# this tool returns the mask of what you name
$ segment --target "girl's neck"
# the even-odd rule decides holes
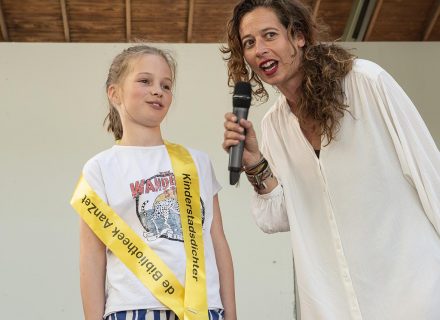
[[[119,142],[119,145],[128,146],[156,146],[164,144],[161,133],[160,128],[142,128],[145,130],[137,130],[131,131],[127,130],[127,132],[124,130],[123,136]]]

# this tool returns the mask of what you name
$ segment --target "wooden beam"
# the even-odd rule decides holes
[[[315,0],[313,7],[313,10],[312,15],[314,19],[316,19],[319,9],[321,1],[322,0]]]
[[[381,9],[383,2],[383,0],[377,0],[372,17],[368,25],[368,27],[364,37],[363,41],[368,41],[371,35],[375,25],[376,21]]]
[[[436,0],[438,1],[435,1],[434,8],[431,15],[426,28],[424,32],[423,39],[423,41],[427,41],[435,25],[440,13],[440,0]]]
[[[187,0],[189,1],[188,18],[187,34],[186,41],[188,43],[192,42],[193,21],[194,15],[194,0]]]
[[[1,0],[0,1],[0,25],[2,36],[5,41],[9,41],[8,31],[7,29],[6,22],[4,16],[2,7]]]
[[[131,0],[127,0],[125,1],[126,13],[126,40],[127,42],[131,42]]]
[[[63,25],[65,40],[66,42],[70,42],[70,33],[68,20],[66,4],[65,0],[60,0],[61,10],[62,15]]]

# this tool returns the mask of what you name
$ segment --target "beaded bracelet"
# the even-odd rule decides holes
[[[255,174],[263,170],[265,165],[267,164],[267,162],[265,158],[260,154],[261,157],[260,158],[256,163],[250,166],[243,166],[243,171],[244,171],[248,174]]]
[[[251,168],[247,170],[245,170],[246,175],[248,179],[253,186],[256,191],[261,190],[263,190],[267,188],[265,181],[269,178],[273,177],[273,174],[267,161],[263,156],[262,158],[256,165]]]

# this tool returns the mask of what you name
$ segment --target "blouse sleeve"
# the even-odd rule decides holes
[[[262,123],[262,130],[263,134],[261,148],[263,155],[268,161],[274,176],[277,177],[278,184],[270,193],[264,194],[258,194],[255,190],[252,196],[251,211],[256,223],[261,230],[267,233],[272,233],[290,231],[290,226],[285,203],[284,192],[281,181],[278,177],[276,166],[274,164],[272,156],[266,144],[269,124],[263,120]]]
[[[267,233],[285,232],[290,230],[289,222],[286,214],[283,190],[282,185],[277,185],[269,194],[259,194],[254,192],[252,199],[251,211],[256,223],[261,230]]]
[[[381,110],[397,151],[404,175],[413,185],[417,191],[426,215],[440,236],[440,153],[423,120],[412,102],[403,90],[391,76],[387,72],[383,71],[379,76],[378,81],[378,89],[382,101],[381,106]]]

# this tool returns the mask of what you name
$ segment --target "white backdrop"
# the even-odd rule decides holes
[[[0,134],[4,141],[1,150],[0,209],[0,305],[3,319],[22,319],[30,317],[37,320],[82,319],[79,285],[78,252],[78,217],[68,203],[84,162],[98,152],[112,145],[112,136],[106,133],[102,125],[107,109],[104,84],[108,67],[114,55],[128,45],[121,44],[37,44],[0,43]],[[231,89],[226,86],[226,69],[216,44],[159,45],[173,50],[178,62],[178,74],[175,99],[163,128],[165,138],[209,152],[219,180],[223,186],[220,197],[225,229],[231,248],[235,265],[237,302],[239,319],[271,319],[290,320],[293,312],[292,263],[288,234],[267,235],[258,230],[249,213],[249,198],[250,190],[244,178],[239,188],[228,186],[227,155],[221,150],[223,114],[231,109]],[[393,75],[414,101],[439,145],[440,137],[440,115],[438,98],[440,67],[440,43],[350,43],[345,46],[356,49],[356,55],[378,62]],[[269,103],[251,109],[250,118],[258,123],[275,95],[272,89]]]

